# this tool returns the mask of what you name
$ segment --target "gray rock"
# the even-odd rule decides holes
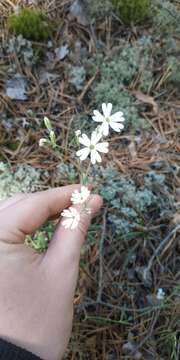
[[[27,95],[26,94],[27,81],[24,77],[19,74],[16,74],[13,78],[6,81],[6,95],[10,98],[14,100],[20,100],[24,101],[28,99]]]

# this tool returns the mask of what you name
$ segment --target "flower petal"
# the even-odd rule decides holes
[[[74,190],[71,196],[71,202],[74,204],[81,204],[85,202],[89,196],[90,194],[90,192],[88,188],[84,186],[82,186],[80,191],[76,190]]]
[[[91,145],[96,145],[102,137],[102,133],[98,130],[99,131],[93,131],[91,135]]]
[[[113,122],[109,124],[111,125],[110,126],[114,131],[119,132],[121,131],[122,128],[123,130],[124,126],[122,123]]]
[[[106,122],[104,122],[101,126],[101,131],[103,136],[108,136],[109,134],[109,124]]]
[[[110,103],[107,104],[103,103],[102,105],[102,109],[103,113],[106,118],[110,117],[110,116],[112,109],[112,104]]]
[[[87,187],[83,186],[81,188],[81,195],[83,202],[87,200],[87,199],[90,195],[90,191]]]
[[[71,212],[71,214],[73,217],[79,215],[79,214],[76,208],[70,207],[69,209]]]
[[[81,130],[76,130],[75,133],[75,134],[78,138],[81,134]]]
[[[74,218],[71,225],[71,229],[74,230],[76,228],[77,228],[79,221],[79,219],[75,218]]]
[[[117,112],[113,114],[110,116],[110,120],[114,122],[121,122],[125,121],[124,117],[122,116],[124,115],[123,112],[119,111],[120,112]]]
[[[90,152],[90,149],[88,148],[84,148],[82,149],[77,151],[76,154],[79,158],[80,156],[80,160],[82,161],[85,160],[88,156]]]
[[[46,145],[47,145],[48,141],[46,138],[41,138],[39,141],[39,145],[40,147]]]
[[[62,225],[67,229],[75,229],[77,226],[80,220],[80,215],[76,208],[70,207],[69,209],[65,209],[62,213],[61,215],[65,217],[66,217],[66,219],[62,221]]]
[[[101,162],[101,157],[97,151],[96,150],[92,150],[91,153],[91,160],[92,164],[96,164],[96,162]]]
[[[74,205],[81,203],[81,199],[80,196],[73,196],[72,194],[71,201]]]
[[[92,116],[92,119],[97,122],[103,122],[104,121],[104,117],[103,116],[98,110],[94,110],[93,114],[94,112],[94,116]]]
[[[80,144],[84,145],[86,147],[90,146],[90,140],[87,135],[83,133],[82,136],[81,135],[78,139]]]
[[[61,214],[62,217],[70,217],[68,218],[72,217],[71,211],[68,209],[67,209],[63,210],[63,212]]]
[[[96,146],[96,150],[100,152],[107,153],[108,153],[109,149],[108,148],[109,145],[108,142],[101,142],[103,143],[98,143]]]
[[[62,223],[63,226],[67,229],[71,227],[72,219],[73,218],[67,218],[69,219],[65,219]]]

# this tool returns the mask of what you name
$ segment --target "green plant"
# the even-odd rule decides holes
[[[25,8],[21,10],[16,14],[10,15],[8,19],[8,23],[10,31],[11,31],[17,35],[21,34],[25,39],[36,41],[44,41],[48,39],[52,34],[53,28],[53,26],[49,19],[40,10],[36,9]]]
[[[53,225],[49,222],[34,234],[35,235],[29,236],[31,235],[26,236],[25,242],[26,244],[27,245],[32,248],[36,251],[40,253],[45,251],[48,247],[49,242],[53,234]]]
[[[129,25],[142,23],[150,14],[150,0],[112,0],[112,2],[115,7],[119,12],[121,18],[125,24]]]

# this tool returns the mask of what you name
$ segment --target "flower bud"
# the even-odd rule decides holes
[[[50,133],[50,139],[52,144],[55,145],[56,145],[56,138],[55,134],[53,130],[51,130]]]
[[[44,123],[47,129],[50,131],[52,130],[52,127],[49,119],[47,118],[49,117],[44,117]]]
[[[47,139],[43,138],[42,137],[39,141],[39,146],[44,146],[48,143]]]
[[[75,134],[78,138],[81,134],[81,130],[77,130],[76,132],[75,130]]]

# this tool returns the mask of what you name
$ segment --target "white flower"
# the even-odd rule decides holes
[[[101,128],[102,135],[107,136],[109,133],[109,128],[112,128],[114,131],[119,132],[124,128],[124,125],[121,123],[125,120],[123,116],[123,112],[119,111],[111,115],[112,108],[112,104],[110,103],[107,104],[103,103],[102,106],[103,115],[98,110],[94,110],[94,115],[92,118],[93,120],[97,122],[102,123]]]
[[[90,192],[88,188],[84,186],[82,186],[80,191],[76,190],[73,191],[71,198],[72,203],[75,204],[81,204],[85,202],[88,198],[90,194]]]
[[[69,209],[65,209],[61,214],[61,216],[66,218],[67,219],[63,220],[62,224],[66,229],[70,229],[72,230],[76,228],[77,228],[78,224],[80,220],[80,215],[78,211],[75,208],[71,207]]]
[[[81,130],[77,130],[76,132],[75,130],[75,134],[78,138],[81,134]]]
[[[48,143],[47,139],[43,138],[42,137],[39,141],[39,146],[44,146]]]
[[[76,154],[80,159],[82,161],[84,160],[90,155],[92,165],[93,164],[95,164],[97,162],[101,162],[101,157],[99,153],[100,152],[104,153],[108,153],[108,142],[99,142],[102,136],[102,134],[95,131],[91,134],[91,136],[90,140],[86,134],[82,134],[81,138],[80,136],[79,139],[79,143],[85,146],[84,148],[76,152]]]
[[[162,288],[158,288],[156,298],[159,300],[164,300],[165,294],[165,293]]]

